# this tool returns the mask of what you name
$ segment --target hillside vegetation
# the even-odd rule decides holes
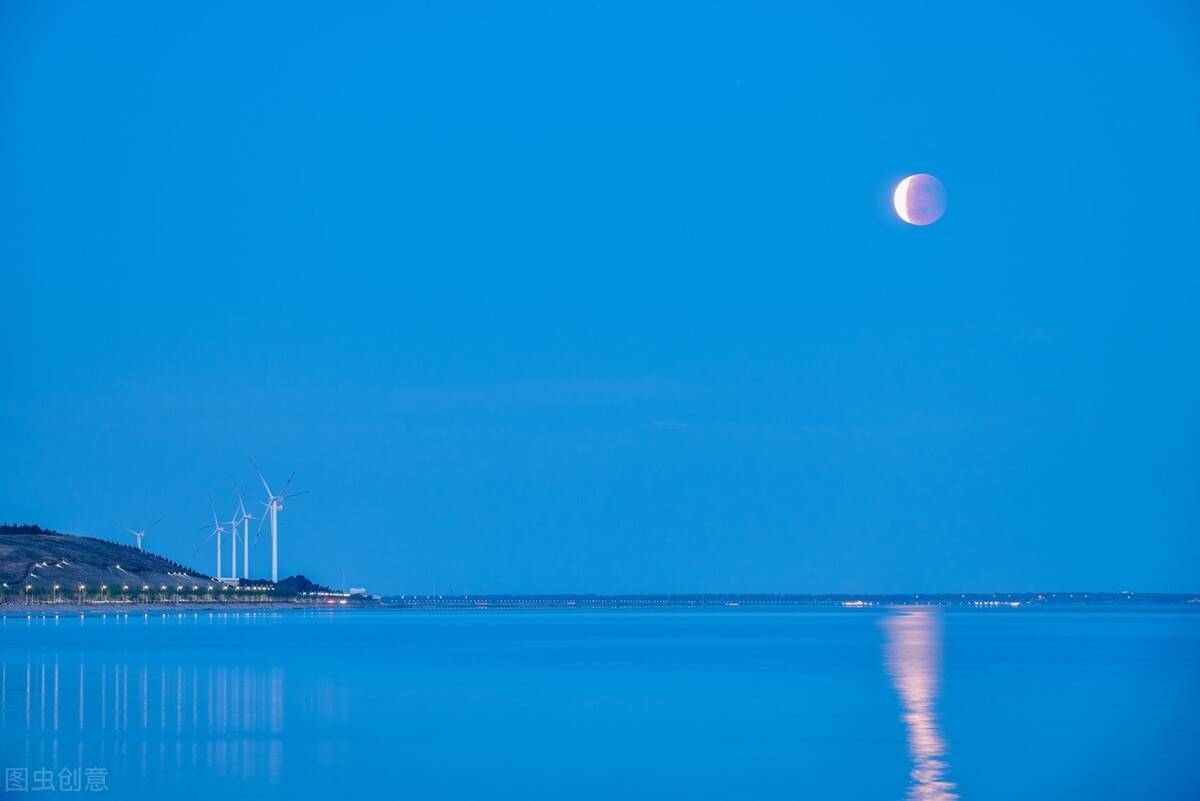
[[[0,525],[0,579],[11,592],[29,587],[36,594],[52,591],[57,584],[63,594],[76,594],[82,585],[88,595],[100,592],[102,587],[115,595],[127,587],[136,594],[146,587],[157,593],[164,586],[173,591],[182,586],[189,592],[207,592],[220,585],[212,578],[169,559],[123,544],[92,538],[59,533],[32,526]]]
[[[301,575],[284,578],[274,585],[264,579],[243,580],[237,584],[219,582],[201,572],[164,557],[121,543],[47,530],[35,525],[6,525],[0,525],[0,602],[35,601],[85,601],[267,600],[333,593],[328,588],[312,582]]]

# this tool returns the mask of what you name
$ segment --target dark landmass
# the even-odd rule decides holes
[[[34,526],[2,525],[0,529],[0,581],[12,588],[30,587],[35,594],[51,590],[55,584],[67,592],[77,591],[79,586],[116,589],[128,586],[138,591],[145,585],[156,590],[160,587],[197,586],[209,591],[218,583],[204,574],[167,558],[120,543],[59,533]]]
[[[245,579],[238,581],[221,581],[168,558],[122,543],[101,539],[60,533],[32,525],[0,525],[0,603],[57,602],[104,603],[122,601],[157,602],[209,602],[213,601],[268,602],[333,592],[301,576],[288,577],[275,584],[265,579]]]
[[[381,606],[422,609],[466,609],[470,608],[525,609],[585,608],[596,609],[646,608],[749,608],[826,607],[849,608],[906,605],[931,605],[982,608],[1057,607],[1086,605],[1093,606],[1126,607],[1153,605],[1175,605],[1200,610],[1200,594],[1107,592],[1052,592],[1042,593],[874,594],[662,594],[640,595],[488,595],[386,596],[381,599]]]
[[[333,593],[334,591],[329,588],[311,581],[302,574],[281,579],[276,586],[281,589],[288,589],[297,594],[304,593]]]

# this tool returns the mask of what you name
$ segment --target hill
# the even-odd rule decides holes
[[[181,585],[190,593],[194,585],[200,593],[221,585],[202,572],[188,568],[172,560],[123,544],[87,537],[59,533],[34,526],[0,525],[0,579],[11,591],[31,587],[34,593],[48,593],[57,584],[62,593],[77,593],[81,584],[89,595],[98,592],[103,585],[113,594],[128,586],[131,592],[140,592],[145,585],[155,590],[165,586],[172,590]]]

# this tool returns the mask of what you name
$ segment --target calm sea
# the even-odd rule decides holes
[[[361,612],[5,618],[0,625],[0,765],[5,771],[5,799],[105,791],[113,798],[258,798],[521,799],[802,799],[1133,800],[1200,799],[1200,614],[1193,610],[908,610],[625,612]]]

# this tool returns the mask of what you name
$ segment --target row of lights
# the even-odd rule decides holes
[[[265,591],[273,588],[269,586],[255,587],[238,587],[220,586],[221,591],[228,591],[232,589],[236,591],[251,590]],[[109,590],[108,585],[100,585],[101,592]],[[142,591],[147,591],[151,589],[149,585],[142,585]],[[27,584],[24,589],[31,592],[33,585]],[[190,590],[195,591],[201,588],[197,585],[192,585]],[[86,591],[86,585],[79,585],[79,591]],[[131,588],[127,585],[122,585],[122,591],[127,591]],[[164,591],[169,588],[165,585],[160,585],[159,590]],[[51,587],[56,590],[61,589],[61,585],[55,584]],[[185,589],[183,586],[176,586],[176,591],[181,591]],[[4,582],[3,587],[8,588],[8,584]]]
[[[219,589],[224,593],[232,589],[237,592],[246,591],[268,591],[274,588],[270,586],[262,586],[232,587],[223,584]],[[81,594],[87,591],[86,585],[80,584],[77,589]],[[26,592],[31,592],[35,587],[31,584],[26,584],[24,588]],[[58,584],[52,584],[52,591],[60,591],[63,587]],[[103,584],[99,588],[101,593],[108,592],[109,586]],[[150,585],[142,585],[141,592],[147,592],[151,590]],[[180,593],[186,588],[182,585],[176,585],[175,590]],[[127,593],[130,589],[129,585],[122,585],[121,591]],[[164,592],[168,590],[168,585],[160,585],[159,590]],[[197,585],[191,585],[191,591],[196,592],[201,588]],[[9,585],[5,581],[1,586],[5,589],[9,589]],[[212,590],[217,588],[208,586],[207,590]]]

